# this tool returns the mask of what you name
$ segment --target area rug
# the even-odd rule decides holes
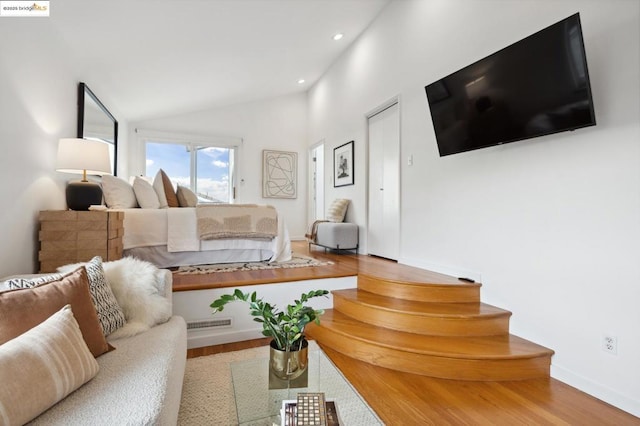
[[[223,426],[238,425],[235,403],[233,385],[231,379],[231,363],[239,361],[261,357],[268,357],[268,346],[238,351],[187,359],[182,396],[177,425],[184,426],[217,425]]]
[[[258,262],[228,263],[190,266],[181,266],[177,271],[178,274],[203,274],[221,272],[252,271],[255,270],[264,270],[286,268],[296,268],[330,265],[334,263],[330,261],[323,261],[299,254],[293,252],[291,260],[283,262],[272,262],[270,263],[266,261]]]
[[[223,426],[239,425],[238,421],[233,381],[237,381],[241,393],[245,394],[248,388],[255,386],[268,386],[268,374],[266,369],[257,373],[252,370],[255,366],[267,367],[263,360],[269,357],[269,346],[264,346],[244,350],[188,359],[186,365],[182,396],[178,419],[178,426],[218,425]],[[309,364],[316,372],[321,367],[323,375],[309,376],[309,390],[300,390],[316,392],[319,385],[330,391],[327,395],[339,402],[340,415],[345,425],[360,426],[374,426],[383,424],[375,414],[367,408],[361,398],[336,368],[332,367],[331,361],[322,353],[318,353],[318,347],[315,341],[309,341]],[[272,407],[273,399],[283,395],[271,395],[267,398],[262,398],[242,402],[245,410],[248,405],[259,413],[266,407]],[[242,425],[261,426],[271,426],[273,422],[266,420],[248,421]],[[231,364],[239,361],[244,362],[243,369],[237,370],[233,380]],[[283,389],[274,393],[288,391]]]

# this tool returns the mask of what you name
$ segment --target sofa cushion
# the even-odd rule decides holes
[[[166,323],[153,327],[148,331],[132,337],[109,341],[118,349],[102,356],[97,359],[100,369],[100,374],[30,423],[31,426],[72,425],[176,425],[184,375],[187,343],[185,321],[180,317],[174,317]]]
[[[41,323],[68,304],[70,304],[81,331],[84,339],[92,354],[96,357],[110,350],[99,322],[96,310],[92,302],[89,287],[87,272],[85,268],[80,268],[59,280],[28,289],[10,290],[0,293],[0,345],[22,334]]]
[[[0,424],[23,424],[31,420],[52,406],[95,376],[99,369],[98,364],[84,341],[78,323],[74,317],[70,305],[67,305],[40,324],[0,346]]]

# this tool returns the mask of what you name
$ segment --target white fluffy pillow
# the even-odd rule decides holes
[[[136,176],[133,183],[133,188],[137,201],[141,208],[146,209],[156,209],[160,208],[160,202],[157,194],[153,186],[146,180],[140,176]]]
[[[108,175],[104,175],[102,178],[102,187],[106,205],[110,208],[114,209],[133,208],[138,207],[135,193],[132,186],[124,180],[114,176]]]
[[[103,263],[106,277],[117,300],[125,315],[127,322],[124,327],[117,330],[110,335],[110,339],[132,336],[145,331],[157,324],[165,322],[172,316],[172,304],[163,294],[164,289],[162,279],[164,273],[151,263],[130,257],[126,257],[122,259]]]

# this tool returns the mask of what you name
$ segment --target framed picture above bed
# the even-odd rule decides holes
[[[269,150],[263,150],[263,198],[284,198],[293,199],[297,198],[297,152],[293,152]]]
[[[334,187],[340,187],[354,184],[354,141],[350,141],[334,149]]]

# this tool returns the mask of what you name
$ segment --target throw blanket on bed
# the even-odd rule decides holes
[[[203,204],[196,206],[196,212],[198,235],[201,240],[238,238],[269,239],[276,237],[278,225],[276,208],[266,205],[244,204]]]

